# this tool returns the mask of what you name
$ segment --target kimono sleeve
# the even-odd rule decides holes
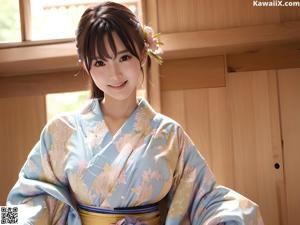
[[[180,154],[174,175],[173,185],[167,196],[167,206],[169,209],[167,213],[165,225],[181,224],[206,225],[215,225],[219,224],[232,225],[263,225],[263,222],[257,204],[256,204],[244,196],[227,187],[217,185],[215,178],[204,159],[196,148],[191,140],[181,127],[178,132],[178,146],[180,149]]]
[[[66,221],[72,221],[72,224],[81,224],[76,222],[77,218],[74,205],[68,191],[66,179],[57,175],[54,171],[53,163],[49,152],[54,150],[51,147],[55,145],[53,138],[49,131],[52,128],[52,132],[56,132],[57,126],[62,121],[56,120],[47,124],[42,131],[40,138],[31,151],[19,174],[18,180],[10,192],[7,199],[7,206],[18,205],[19,207],[19,224],[66,224]]]

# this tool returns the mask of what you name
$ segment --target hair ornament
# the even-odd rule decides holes
[[[147,54],[152,58],[153,58],[161,65],[163,61],[161,55],[163,52],[162,48],[160,47],[164,44],[160,41],[160,33],[154,33],[153,29],[149,26],[142,25],[142,29],[144,36],[144,40],[146,48]]]

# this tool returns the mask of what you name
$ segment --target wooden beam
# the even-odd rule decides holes
[[[186,58],[217,55],[233,54],[256,51],[261,48],[297,43],[300,41],[300,21],[293,21],[284,23],[267,25],[260,25],[245,27],[215,30],[168,34],[162,34],[162,40],[164,43],[164,59]],[[21,47],[0,49],[0,76],[10,76],[23,75],[37,73],[48,73],[48,71],[57,71],[77,68],[77,57],[75,43],[70,41],[69,43],[64,43],[36,46]],[[148,85],[149,96],[153,97],[153,102],[159,110],[160,106],[160,97],[158,92],[159,88],[158,75],[158,66],[154,62],[150,75],[153,83]],[[157,5],[156,1],[145,1],[146,5],[142,6],[146,8],[146,23],[157,28]]]
[[[40,59],[42,58],[47,59],[51,58],[60,57],[76,56],[76,46],[74,41],[67,43],[52,44],[46,45],[45,43],[41,45],[20,47],[20,46],[13,48],[12,47],[4,48],[0,49],[0,64],[2,64],[8,62],[13,62],[26,61]]]
[[[9,76],[24,75],[42,73],[48,73],[52,71],[61,71],[73,69],[79,68],[78,67],[76,51],[75,43],[60,43],[62,44],[57,44],[37,46],[23,47],[3,49],[0,50],[0,76]]]
[[[31,47],[38,46],[49,45],[65,43],[70,43],[75,41],[75,38],[62,38],[60,39],[42,40],[28,40],[20,42],[10,42],[0,43],[0,50],[3,49],[7,49],[12,48],[10,49],[25,47]]]
[[[296,68],[300,68],[300,42],[294,44],[290,44],[270,47],[266,47],[259,49],[255,51],[238,54],[233,54],[227,55],[227,72],[255,71],[264,70],[279,69]]]
[[[224,63],[224,56],[209,56],[211,57],[195,58],[191,59],[171,60],[166,61],[162,66],[160,71],[160,75],[161,91],[178,90],[190,89],[207,88],[222,87],[226,86],[225,78]]]
[[[85,90],[89,90],[88,78],[86,74],[79,73],[79,70],[72,70],[74,71],[59,72],[55,73],[41,74],[22,76],[4,77],[0,77],[0,98],[12,97],[21,96],[29,96],[44,95],[50,93],[68,92]]]
[[[278,45],[296,42],[300,42],[300,21],[291,21],[283,23],[263,25],[257,25],[253,26],[232,28],[213,30],[204,30],[193,32],[174,33],[162,35],[162,39],[164,52],[164,58],[170,59],[177,58],[196,57],[212,55],[219,55],[233,53],[238,53],[255,50],[261,47],[273,45]]]
[[[16,62],[12,62],[0,64],[0,77],[7,77],[25,75],[39,74],[53,72],[60,72],[78,69],[79,71],[79,67],[77,64],[77,58],[74,56],[68,56],[64,57],[57,57],[46,59],[48,58],[42,58],[33,60],[29,60]]]

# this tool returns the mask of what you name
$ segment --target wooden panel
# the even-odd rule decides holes
[[[216,56],[214,57],[197,58],[191,59],[173,60],[169,60],[164,63],[161,67],[160,71],[161,81],[161,88],[163,91],[167,90],[190,89],[195,89],[205,87],[218,87],[225,86],[224,58],[223,56]]]
[[[214,0],[188,0],[184,1],[180,0],[160,0],[158,3],[159,31],[165,33],[211,29],[217,29],[242,26],[264,24],[276,23],[280,22],[280,7],[253,7],[253,1],[245,0],[228,0],[224,1]]]
[[[0,184],[1,190],[0,201],[0,205],[5,205],[6,198],[9,191],[15,183],[19,172],[26,159],[29,152],[37,141],[40,135],[42,128],[46,122],[46,117],[45,96],[36,96],[34,97],[4,98],[0,99],[0,122],[1,126],[0,133],[0,152],[1,156],[0,171]]]
[[[232,153],[230,117],[228,105],[226,99],[226,95],[225,88],[206,88],[208,89],[186,90],[164,91],[162,93],[162,112],[179,122],[184,128],[190,136],[197,147],[208,163],[214,173],[219,184],[234,188],[234,172],[233,153]]]
[[[228,82],[229,86],[229,92],[232,116],[233,148],[234,149],[236,189],[243,194],[248,196],[260,205],[265,224],[286,224],[283,217],[285,214],[284,181],[281,143],[279,117],[277,96],[276,75],[275,71],[261,71],[259,72],[248,72],[230,74]],[[280,165],[279,169],[274,168],[275,163]]]
[[[278,94],[276,74],[273,70],[249,73],[231,73],[228,77],[228,87],[187,90],[180,89],[174,90],[162,91],[162,112],[182,124],[215,174],[219,183],[231,187],[259,204],[266,224],[287,225],[286,217],[287,213],[287,208],[285,192],[281,140],[279,111]],[[276,162],[281,168],[275,168]],[[174,78],[169,75],[169,81]]]
[[[240,54],[231,54],[227,56],[227,66],[228,72],[254,71],[272,69],[296,68],[300,68],[300,41],[299,43],[270,47],[264,47],[253,51]]]
[[[281,22],[291,21],[300,20],[300,6],[296,7],[280,7],[280,16]],[[299,4],[299,1],[283,0],[282,2],[297,3]]]
[[[241,53],[249,51],[257,51],[258,48],[265,48],[268,46],[273,46],[294,43],[299,43],[300,39],[300,21],[296,21],[292,22],[288,22],[279,24],[274,24],[250,26],[214,30],[214,29],[201,31],[166,34],[162,35],[161,39],[164,44],[163,48],[164,52],[164,58],[170,59],[184,57],[195,57],[213,55],[220,55],[232,53]]]
[[[43,73],[56,72],[58,71],[63,72],[61,71],[79,70],[79,67],[77,63],[77,56],[56,57],[50,58],[42,58],[42,54],[35,59],[22,61],[16,61],[6,62],[0,63],[0,77],[4,77],[20,75],[38,74]]]
[[[279,85],[280,101],[281,115],[282,125],[282,133],[284,145],[284,157],[286,189],[288,209],[288,224],[298,224],[299,220],[300,184],[300,174],[299,176],[300,166],[299,162],[300,156],[300,148],[299,150],[300,142],[300,100],[300,69],[280,70],[278,72]]]
[[[6,97],[27,96],[42,95],[42,94],[63,92],[67,92],[83,90],[88,90],[88,78],[86,74],[78,73],[80,71],[76,70],[78,71],[61,72],[46,74],[29,75],[25,76],[5,77],[0,77],[0,98]]]
[[[67,39],[68,43],[54,43],[50,44],[46,42],[32,42],[36,44],[37,45],[29,46],[23,46],[3,48],[0,48],[0,57],[1,63],[17,61],[24,61],[41,58],[45,59],[46,58],[61,57],[72,56],[76,56],[76,47],[75,42],[70,42],[72,41]],[[62,42],[62,40],[59,40],[59,42]]]
[[[218,183],[222,184],[229,187],[234,188],[234,169],[231,135],[231,123],[225,88],[205,88],[207,89],[190,90],[185,92],[185,100],[187,124],[187,129],[195,143],[199,148],[200,152],[204,155],[208,162],[210,167],[216,176]]]
[[[173,91],[163,91],[162,94],[162,113],[171,117],[181,124],[182,127],[186,130],[188,129],[186,123],[187,123],[186,119],[186,113],[185,100],[184,95],[185,91],[181,90],[175,90]]]
[[[76,52],[75,42],[69,42],[71,43],[46,44],[38,46],[15,47],[15,48],[0,49],[0,76],[4,76],[23,75],[29,74],[46,72],[55,71],[67,70],[79,68],[77,60],[78,58]]]
[[[232,142],[232,136],[231,129],[232,131],[230,111],[227,93],[226,88],[211,88],[208,90],[209,94],[209,119],[210,123],[211,143],[212,163],[211,167],[215,172],[219,183],[223,184],[228,187],[235,188],[234,165],[233,149]],[[193,104],[188,104],[191,106]]]

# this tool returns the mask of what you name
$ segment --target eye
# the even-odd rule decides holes
[[[120,59],[121,63],[122,61],[126,61],[132,58],[132,56],[128,55],[123,55]]]
[[[105,66],[105,63],[101,60],[96,60],[94,64],[95,67],[100,67]]]

